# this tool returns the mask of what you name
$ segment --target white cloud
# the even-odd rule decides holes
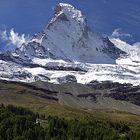
[[[128,44],[132,47],[135,47],[140,49],[140,42],[137,42],[130,45],[128,42],[129,41],[127,41],[123,38],[128,38],[129,40],[134,41],[133,38],[134,37],[130,34],[122,32],[123,31],[119,28],[115,29],[110,37],[112,39],[117,39],[126,44]]]
[[[124,32],[119,28],[118,28],[114,30],[111,36],[111,37],[115,38],[119,38],[126,37],[132,38],[132,35]]]
[[[24,35],[26,34],[22,34],[20,35],[13,30],[15,29],[11,29],[10,32],[5,31],[7,30],[3,31],[0,31],[0,37],[1,41],[5,42],[6,44],[6,46],[11,46],[11,45],[15,47],[19,47],[24,43],[28,42],[29,40],[29,35],[27,36]]]

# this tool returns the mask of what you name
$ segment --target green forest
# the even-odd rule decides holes
[[[2,103],[0,106],[0,140],[139,140],[140,138],[140,125],[134,128],[127,124],[123,122],[115,122],[102,120],[90,119],[79,120],[75,119],[68,120],[66,119],[60,118],[57,116],[50,116],[46,118],[42,115],[37,114],[39,113],[34,113],[31,111],[25,108],[12,106],[13,105],[4,106]]]

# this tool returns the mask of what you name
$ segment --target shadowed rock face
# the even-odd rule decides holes
[[[62,11],[62,7],[59,5],[57,5],[55,9],[55,15],[57,15]]]
[[[63,12],[59,17],[59,21],[60,20],[68,22],[69,20]]]
[[[65,22],[69,22],[70,21],[66,15],[66,14],[62,12],[62,8],[59,4],[56,8],[55,12],[55,16],[57,16],[57,20],[59,20]]]
[[[109,39],[108,37],[107,37],[103,39],[106,47],[103,49],[103,52],[108,54],[111,58],[116,59],[127,54],[127,53],[121,50],[116,47],[115,46]]]

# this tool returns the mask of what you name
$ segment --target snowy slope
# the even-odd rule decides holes
[[[81,83],[88,83],[94,80],[103,81],[110,81],[122,83],[131,83],[135,85],[140,85],[140,48],[138,44],[130,45],[123,41],[117,38],[110,38],[110,41],[118,48],[124,51],[128,55],[125,55],[120,58],[116,59],[116,63],[115,65],[113,64],[109,65],[104,64],[96,65],[97,64],[92,65],[92,68],[83,76],[79,78],[79,81],[81,81]]]
[[[140,58],[139,60],[140,56],[140,45],[136,43],[137,44],[130,45],[123,41],[119,39],[113,38],[114,39],[110,38],[111,42],[112,42],[120,49],[126,52],[128,56],[128,60],[129,58],[132,62],[134,65],[134,63],[139,61],[140,63]]]
[[[18,48],[13,52],[5,54],[0,54],[0,79],[13,80],[19,81],[30,82],[38,80],[48,81],[53,83],[72,82],[76,82],[86,84],[92,82],[93,80],[104,81],[108,80],[111,81],[125,83],[140,84],[140,64],[139,60],[140,54],[140,48],[136,44],[132,46],[118,39],[110,38],[104,38],[103,36],[91,31],[91,30],[88,26],[86,19],[82,12],[76,9],[72,6],[68,4],[60,3],[56,8],[54,17],[52,19],[42,31],[34,35],[32,39]]]

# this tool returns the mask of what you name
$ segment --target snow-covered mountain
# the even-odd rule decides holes
[[[32,59],[34,57],[44,58],[61,59],[72,62],[94,63],[115,63],[114,59],[119,58],[121,54],[125,53],[113,45],[109,40],[108,38],[104,38],[91,31],[87,24],[87,22],[85,17],[80,11],[76,9],[72,6],[67,4],[60,3],[56,8],[54,17],[48,24],[44,29],[43,31],[37,34],[31,39],[29,43],[22,46],[16,51],[17,56],[18,55],[20,54],[20,58],[24,58],[29,57],[27,58]]]
[[[60,3],[56,8],[54,17],[52,19],[42,31],[34,35],[32,39],[18,48],[14,52],[10,52],[5,54],[0,54],[0,77],[1,79],[21,81],[27,82],[31,82],[37,80],[43,80],[48,81],[53,83],[72,82],[76,82],[85,84],[90,82],[94,80],[103,81],[109,80],[112,81],[125,83],[140,84],[140,68],[139,57],[140,51],[139,47],[130,45],[118,39],[114,39],[102,36],[92,31],[88,25],[85,17],[82,12],[76,9],[72,6],[68,4]]]

